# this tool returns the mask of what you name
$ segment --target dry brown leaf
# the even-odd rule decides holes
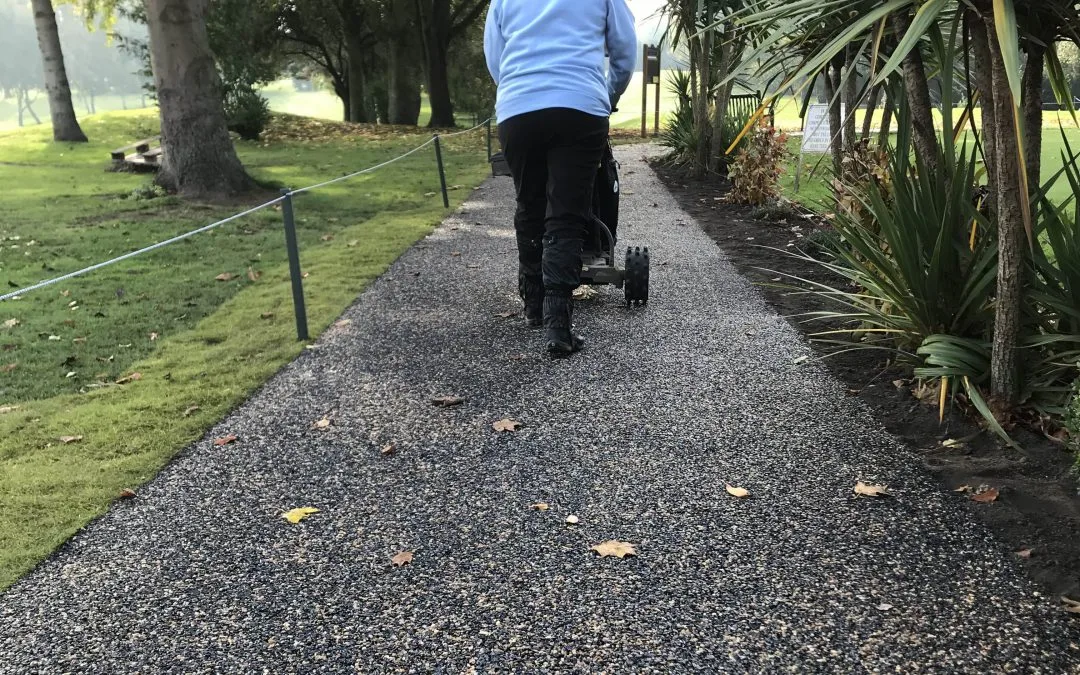
[[[515,432],[523,426],[521,422],[512,420],[507,418],[496,422],[492,424],[493,429],[498,432]]]
[[[1033,549],[1023,549],[1016,552],[1017,556],[1022,559],[1030,559],[1033,554]]]
[[[334,239],[334,235],[330,234],[327,234],[320,237],[321,241],[326,242],[332,241]]]
[[[453,257],[459,257],[463,254],[462,253],[458,251],[455,251],[450,254]]]
[[[999,496],[999,492],[997,488],[990,488],[971,496],[972,500],[979,503],[990,503],[996,501]]]
[[[225,282],[230,281],[235,278],[235,275],[229,272],[228,272],[217,275],[214,280]]]
[[[396,446],[393,444],[386,444],[381,450],[381,454],[384,456],[390,456],[396,454]]]
[[[508,311],[496,314],[497,317],[502,318],[511,318],[516,316],[520,313],[517,311]]]
[[[854,489],[855,494],[868,497],[874,497],[889,496],[886,486],[873,485],[858,481]]]
[[[272,312],[265,312],[261,314],[260,318],[264,320],[266,320],[274,318],[275,314]]]
[[[323,430],[328,428],[332,425],[332,421],[328,417],[324,417],[313,424],[313,428]]]
[[[214,446],[220,447],[234,443],[239,440],[235,434],[231,434],[224,437],[219,438],[214,441]]]
[[[583,285],[576,288],[572,293],[573,300],[584,301],[593,299],[599,296],[599,292],[592,286]]]
[[[547,511],[550,507],[548,503],[539,503],[531,504],[530,508],[534,510],[541,511]]]
[[[134,499],[137,495],[135,491],[130,489],[125,489],[120,492],[120,499]]]
[[[192,405],[184,411],[183,416],[188,417],[198,410],[200,410],[200,406],[196,405]]]
[[[610,540],[590,547],[590,550],[597,553],[602,557],[615,557],[622,559],[628,556],[636,556],[637,552],[635,547],[632,543]]]
[[[84,437],[80,435],[76,435],[72,436],[63,436],[58,439],[61,443],[66,445],[69,444],[77,443],[83,440]]]
[[[480,269],[482,265],[476,264],[469,264],[468,266],[467,264],[467,269]]]
[[[437,407],[452,407],[464,404],[467,400],[465,398],[456,396],[445,396],[439,398],[433,399],[432,403]]]
[[[254,270],[250,265],[247,269],[247,276],[250,281],[254,282],[258,280],[261,276],[261,272]]]
[[[142,375],[138,372],[134,372],[129,375],[119,379],[116,382],[117,385],[123,385],[128,384],[132,382],[138,381],[142,379]]]
[[[567,524],[574,525],[579,524],[580,520],[576,515],[570,514],[572,515],[568,515],[565,521]]]
[[[406,551],[402,551],[392,557],[391,561],[394,567],[401,567],[412,562],[414,557],[414,553]]]
[[[968,485],[965,484],[958,487],[953,490],[953,492],[960,493],[970,492],[972,488]]]
[[[334,326],[340,328],[346,327],[352,324],[352,319],[343,319],[335,322]]]
[[[729,494],[737,498],[741,499],[750,497],[749,491],[743,488],[734,486],[727,484],[726,489]]]
[[[17,368],[18,364],[16,363],[12,363],[0,367],[0,373],[8,373],[13,371]]]
[[[1066,596],[1062,596],[1060,601],[1064,604],[1065,611],[1074,614],[1080,614],[1080,602],[1074,600]]]
[[[305,272],[304,271],[301,275],[302,280],[303,279],[305,279],[309,278],[310,274],[311,273]]]

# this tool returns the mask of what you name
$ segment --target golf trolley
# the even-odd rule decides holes
[[[609,142],[605,147],[594,185],[592,219],[583,245],[581,283],[585,285],[611,285],[624,290],[625,299],[628,307],[643,307],[648,303],[650,263],[648,247],[627,247],[625,259],[625,267],[621,270],[616,263],[615,252],[619,212],[620,186],[618,172],[619,167]],[[512,176],[510,169],[502,153],[494,153],[490,159],[494,176]]]

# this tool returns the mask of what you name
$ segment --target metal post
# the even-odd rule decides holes
[[[657,52],[657,63],[656,67],[657,77],[657,81],[655,84],[655,103],[654,126],[654,131],[653,136],[658,138],[660,127],[660,110],[661,100],[662,78],[662,51],[658,47]]]
[[[442,153],[439,134],[434,136],[434,143],[443,202],[445,208],[449,209],[450,205]]]
[[[490,117],[489,117],[485,124],[486,128],[487,157],[489,164],[491,160],[492,154],[492,121]]]
[[[297,329],[298,339],[304,341],[309,339],[305,302],[304,298],[298,246],[295,227],[292,194],[290,190],[284,189],[282,193],[284,197],[282,208],[286,242]]]
[[[647,131],[647,114],[648,98],[647,94],[648,82],[648,45],[643,45],[642,70],[642,105],[641,128],[641,137],[646,139]]]

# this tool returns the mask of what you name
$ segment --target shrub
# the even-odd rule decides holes
[[[665,122],[659,138],[660,144],[672,150],[667,159],[672,163],[682,165],[695,161],[699,141],[695,127],[694,108],[690,75],[680,70],[673,75],[669,84],[669,90],[675,94],[677,101],[675,111]],[[714,149],[724,153],[738,137],[750,118],[751,113],[744,108],[734,110],[729,108],[718,144],[714,139]],[[726,173],[730,164],[728,156],[724,155],[721,173]],[[741,148],[745,141],[744,137],[735,148]]]
[[[257,140],[271,119],[268,101],[252,88],[244,86],[228,88],[224,100],[224,106],[227,123],[229,130],[235,132],[244,140]]]
[[[732,163],[729,172],[729,177],[733,185],[730,195],[731,200],[738,203],[761,206],[779,197],[779,180],[788,152],[786,146],[787,136],[763,121],[752,132]]]

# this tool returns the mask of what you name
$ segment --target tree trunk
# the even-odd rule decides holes
[[[996,411],[1000,416],[1013,408],[1019,401],[1021,380],[1019,347],[1023,293],[1025,231],[1021,199],[1029,198],[1020,191],[1020,163],[1022,159],[1014,128],[1014,104],[1009,92],[1008,76],[994,27],[993,14],[986,16],[986,32],[992,59],[993,106],[996,127],[995,131],[998,253],[997,291],[991,367],[991,388]]]
[[[72,97],[54,11],[51,0],[32,0],[36,31],[43,64],[46,88],[48,95],[53,128],[54,141],[77,142],[88,142],[77,120],[72,101]]]
[[[364,38],[353,31],[346,31],[345,37],[347,57],[348,96],[349,104],[347,121],[355,123],[367,123],[372,121],[368,113],[368,95],[367,78],[365,69],[366,52]]]
[[[718,173],[723,173],[726,166],[725,155],[727,149],[724,136],[724,129],[727,119],[727,112],[734,81],[730,81],[719,86],[713,111],[712,129],[713,149],[713,169]],[[727,77],[731,69],[735,48],[730,36],[735,28],[728,23],[722,35],[718,68],[718,76],[721,81]]]
[[[826,66],[825,75],[825,83],[826,93],[829,103],[828,114],[829,118],[830,146],[833,162],[834,174],[837,179],[842,178],[843,166],[842,131],[843,116],[841,108],[842,103],[838,94],[841,86],[841,67],[843,56],[834,59],[831,63]]]
[[[882,119],[878,139],[878,143],[880,147],[885,147],[890,140],[892,123],[894,116],[894,108],[892,98],[887,90],[885,92]]]
[[[698,145],[695,172],[698,177],[705,177],[711,164],[711,119],[709,107],[712,87],[711,76],[711,61],[712,31],[705,31],[700,38],[698,70],[699,96],[699,104],[695,109],[696,132]]]
[[[843,145],[845,154],[849,155],[853,154],[857,142],[855,117],[857,105],[858,91],[856,58],[858,50],[854,44],[849,44],[846,50],[842,80],[843,84],[842,98],[844,109],[844,134]]]
[[[934,126],[928,80],[920,48],[917,46],[912,48],[903,61],[903,79],[911,112],[911,118],[914,132],[913,137],[916,150],[931,166],[935,166],[939,155],[937,137]],[[902,12],[895,16],[897,32],[900,37],[907,33],[911,23],[910,17]]]
[[[880,83],[871,89],[867,103],[866,113],[864,118],[861,137],[862,140],[868,143],[871,137],[874,114],[880,101],[884,83]]]
[[[452,20],[451,13],[450,0],[419,0],[418,4],[425,59],[428,98],[431,111],[430,128],[452,128],[456,126],[452,100],[450,92],[448,66],[448,53],[451,24]]]
[[[412,64],[415,57],[403,35],[389,38],[387,49],[388,73],[388,124],[417,126],[421,107],[421,94],[418,80]]]
[[[161,119],[163,162],[157,178],[158,183],[186,198],[209,199],[233,196],[254,189],[254,183],[244,170],[235,152],[226,124],[222,103],[221,83],[207,37],[206,24],[209,0],[147,0],[147,15],[152,63]]]
[[[1024,122],[1024,152],[1030,190],[1037,190],[1041,183],[1041,156],[1043,128],[1042,89],[1043,84],[1046,47],[1029,40],[1026,52],[1028,56],[1022,81]]]
[[[983,18],[974,12],[969,11],[966,15],[971,38],[971,48],[974,66],[975,85],[979,93],[981,116],[981,141],[989,191],[988,204],[989,213],[997,214],[997,189],[996,166],[997,162],[996,139],[997,127],[995,118],[993,68],[993,63],[987,31]]]

